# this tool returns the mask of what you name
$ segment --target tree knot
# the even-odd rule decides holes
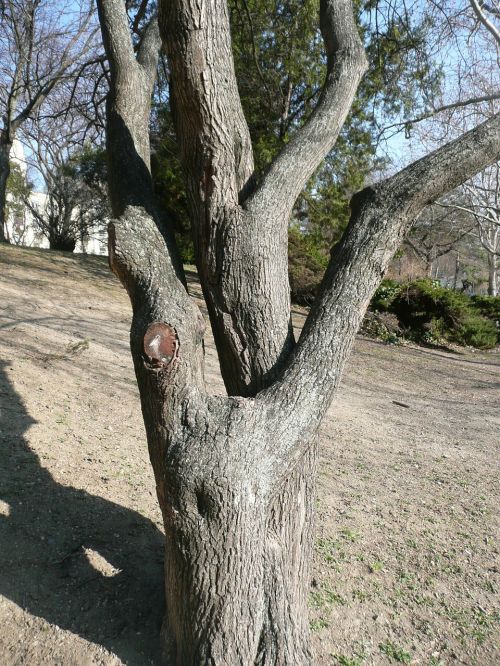
[[[144,361],[147,368],[158,371],[172,368],[177,362],[179,358],[179,341],[176,329],[167,324],[160,322],[153,322],[148,328],[144,337],[144,351],[145,357]]]

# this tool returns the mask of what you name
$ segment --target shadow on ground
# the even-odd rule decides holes
[[[81,490],[58,484],[41,464],[40,460],[27,444],[24,434],[34,422],[8,378],[8,364],[0,360],[0,498],[3,503],[0,518],[0,593],[31,613],[112,651],[128,664],[150,664],[158,661],[158,639],[163,607],[162,568],[163,536],[153,523],[138,513]],[[96,552],[119,572],[114,575],[105,575],[92,565],[86,548]]]

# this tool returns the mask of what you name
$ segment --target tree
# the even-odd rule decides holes
[[[498,296],[499,288],[500,227],[500,162],[498,162],[483,171],[479,174],[465,183],[463,187],[467,200],[467,207],[470,211],[475,221],[479,240],[487,255],[488,273],[488,296]]]
[[[368,59],[369,73],[361,83],[357,96],[334,147],[309,181],[295,204],[289,245],[291,274],[300,279],[291,281],[294,297],[300,297],[318,289],[322,273],[310,272],[310,279],[302,280],[301,263],[326,266],[333,241],[338,240],[349,219],[349,200],[353,193],[362,187],[373,168],[381,165],[375,153],[380,115],[419,110],[427,96],[438,90],[441,77],[440,67],[434,66],[428,47],[428,17],[395,10],[383,1],[374,4],[356,3],[356,18],[362,30]],[[254,161],[253,179],[258,182],[274,157],[308,116],[316,104],[322,88],[326,67],[318,25],[319,0],[230,0],[228,4],[232,37],[232,51],[241,102],[252,141]],[[168,64],[162,60],[154,98],[153,179],[161,204],[177,222],[176,238],[183,254],[191,260],[192,246],[181,164],[175,159],[178,154],[168,92]],[[374,13],[375,20],[367,22],[367,11]]]
[[[47,238],[50,249],[73,252],[79,240],[85,252],[85,243],[92,234],[102,232],[104,223],[109,217],[107,199],[94,189],[89,188],[78,175],[78,169],[79,155],[74,155],[65,162],[44,165],[44,177],[46,188],[46,197],[43,204],[33,200],[31,193],[26,193],[23,202],[32,215],[34,225],[38,232]]]
[[[404,245],[424,264],[426,275],[431,278],[435,261],[458,248],[463,240],[469,237],[473,229],[474,225],[466,214],[457,214],[456,210],[452,210],[454,198],[447,195],[435,204],[426,207],[413,226],[404,241]]]
[[[49,240],[49,247],[56,250],[73,251],[80,240],[84,251],[85,243],[92,234],[102,234],[109,218],[109,211],[103,150],[98,148],[92,149],[88,146],[89,132],[85,119],[73,110],[64,120],[51,103],[51,111],[56,112],[47,116],[36,112],[25,130],[28,152],[28,165],[44,182],[45,196],[42,201],[34,199],[29,192],[23,197],[24,204],[30,212],[36,229]],[[94,132],[93,141],[98,145],[98,137]]]
[[[485,169],[462,185],[460,189],[460,203],[447,203],[446,206],[460,212],[468,215],[477,231],[477,237],[482,248],[486,251],[488,271],[488,296],[498,296],[498,275],[499,269],[498,258],[500,254],[500,161]]]
[[[255,184],[252,145],[238,92],[232,54],[227,1],[162,0],[159,4],[159,27],[168,61],[174,120],[184,172],[198,268],[228,396],[209,396],[203,380],[203,317],[188,295],[167,217],[158,212],[150,177],[149,116],[159,45],[158,25],[152,20],[135,50],[122,0],[99,0],[98,7],[104,43],[110,65],[107,131],[110,193],[114,218],[109,228],[110,264],[128,291],[132,304],[131,346],[158,495],[166,533],[165,566],[166,615],[162,634],[165,651],[172,664],[310,664],[306,605],[311,542],[318,429],[339,382],[366,307],[389,262],[421,208],[498,159],[500,148],[500,119],[498,115],[389,178],[352,196],[349,226],[333,252],[318,295],[297,343],[292,332],[287,267],[287,232],[289,218],[299,193],[336,141],[367,65],[349,0],[321,0],[320,20],[327,65],[324,86],[313,112],[273,160],[260,182]]]
[[[6,185],[9,174],[9,157],[13,142],[19,130],[40,107],[56,87],[65,81],[74,80],[82,70],[84,58],[89,56],[94,46],[95,30],[92,26],[92,2],[85,0],[74,2],[54,2],[50,0],[0,0],[0,13],[2,28],[0,36],[0,115],[2,122],[0,129],[0,242],[5,241],[5,217]]]

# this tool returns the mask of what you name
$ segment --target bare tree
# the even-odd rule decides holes
[[[0,115],[3,123],[0,129],[0,242],[5,240],[5,206],[6,184],[9,173],[9,157],[13,141],[18,131],[39,108],[57,85],[75,77],[82,67],[82,59],[89,56],[95,44],[95,29],[92,25],[93,9],[93,0],[56,2],[52,0],[0,0],[0,13],[2,29],[0,36]]]
[[[33,179],[44,183],[44,192],[35,196],[28,190],[23,198],[24,204],[31,214],[35,229],[49,240],[50,249],[73,251],[78,241],[82,241],[82,250],[90,236],[95,234],[101,236],[109,217],[108,197],[105,185],[97,181],[91,185],[80,175],[80,161],[88,151],[89,139],[93,139],[92,145],[98,146],[99,136],[96,132],[90,135],[86,120],[73,108],[63,114],[59,112],[61,108],[67,108],[67,98],[63,95],[54,94],[43,114],[39,111],[35,112],[24,130],[26,162]]]
[[[493,4],[470,0],[465,3],[459,2],[449,15],[449,26],[442,35],[444,40],[453,39],[456,47],[448,76],[451,82],[446,85],[448,98],[458,98],[458,102],[451,102],[415,119],[420,123],[416,132],[423,148],[434,148],[445,140],[457,137],[486,118],[493,118],[500,111],[500,42],[498,38],[500,26],[500,14]],[[460,245],[466,240],[474,253],[474,248],[482,248],[486,253],[488,268],[488,290],[490,294],[497,293],[498,253],[499,236],[498,231],[498,188],[498,165],[493,165],[474,177],[447,197],[436,202],[442,211],[453,212],[453,232],[450,227],[450,239],[455,238]],[[432,252],[447,251],[439,228],[442,215],[436,215],[437,225],[433,228],[429,225],[424,244]],[[421,236],[424,230],[419,219],[408,237],[407,244],[412,244],[412,236]],[[458,282],[459,260],[458,254],[454,282]],[[414,243],[414,251],[424,250],[423,246]],[[440,12],[445,12],[448,8],[446,4],[438,7]],[[432,247],[434,237],[439,240],[438,246]]]
[[[111,199],[115,218],[110,225],[110,264],[129,292],[133,308],[131,344],[151,458],[166,534],[165,567],[166,613],[162,636],[170,664],[311,664],[306,605],[311,544],[318,428],[339,383],[363,314],[395,250],[422,208],[499,158],[500,148],[500,115],[493,118],[384,181],[353,195],[350,223],[332,256],[319,293],[297,343],[292,332],[287,267],[287,226],[293,206],[305,183],[334,144],[367,65],[349,0],[322,0],[320,20],[328,67],[323,91],[311,116],[277,156],[258,186],[254,186],[252,148],[238,93],[233,64],[227,1],[161,0],[159,24],[169,67],[174,116],[185,175],[199,271],[228,397],[208,395],[203,376],[203,317],[188,295],[167,220],[159,216],[153,195],[149,170],[149,110],[159,45],[157,26],[152,21],[135,53],[122,0],[99,0],[98,10],[111,71],[107,137]]]
[[[34,230],[46,238],[51,249],[73,252],[79,240],[84,252],[86,243],[91,236],[102,236],[103,226],[109,218],[106,199],[101,198],[95,190],[91,189],[82,181],[75,176],[75,156],[64,162],[45,163],[42,168],[47,192],[36,200],[30,192],[22,200],[31,215]]]
[[[458,118],[462,122],[467,115],[476,116],[483,109],[488,116],[493,108],[497,109],[500,98],[500,42],[498,38],[500,27],[500,15],[495,3],[485,3],[480,0],[445,0],[438,2],[421,3],[418,8],[427,21],[425,48],[432,56],[436,67],[440,66],[442,74],[439,90],[432,89],[416,104],[416,108],[402,108],[399,118],[380,118],[380,138],[388,138],[404,129],[407,140],[423,124],[420,135],[426,135],[431,125],[427,121],[432,120],[433,134],[440,127],[440,140],[449,140],[454,134],[454,126]],[[411,13],[405,2],[395,3],[390,0],[378,0],[374,5],[380,13],[386,4],[395,12]]]
[[[440,204],[466,214],[473,220],[477,238],[482,248],[486,251],[488,270],[488,294],[497,297],[499,290],[500,225],[500,163],[498,162],[485,169],[462,185],[460,189],[461,203],[454,203]]]
[[[488,271],[488,295],[493,296],[499,295],[499,275],[500,267],[499,263],[500,251],[500,162],[489,167],[463,185],[469,208],[476,223],[478,238],[487,255]]]
[[[457,249],[464,240],[468,238],[475,227],[474,223],[466,213],[459,213],[453,206],[457,196],[453,197],[448,196],[436,203],[426,207],[413,226],[404,241],[404,246],[412,252],[424,265],[426,275],[431,278],[435,262],[442,257]]]

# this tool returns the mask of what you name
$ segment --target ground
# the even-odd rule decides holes
[[[162,530],[128,347],[129,305],[126,295],[101,259],[1,246],[0,259],[0,664],[139,666],[156,662],[162,607]],[[352,666],[405,663],[429,666],[458,664],[493,666],[500,663],[500,653],[494,641],[499,617],[495,604],[499,583],[498,536],[498,466],[500,378],[500,354],[449,353],[414,347],[390,346],[359,338],[338,396],[322,429],[314,566],[311,578],[311,623],[317,664]],[[207,377],[211,391],[223,392],[212,340],[208,340]],[[200,292],[194,275],[190,275],[191,290],[199,298]],[[298,328],[303,320],[303,311],[294,313]]]

